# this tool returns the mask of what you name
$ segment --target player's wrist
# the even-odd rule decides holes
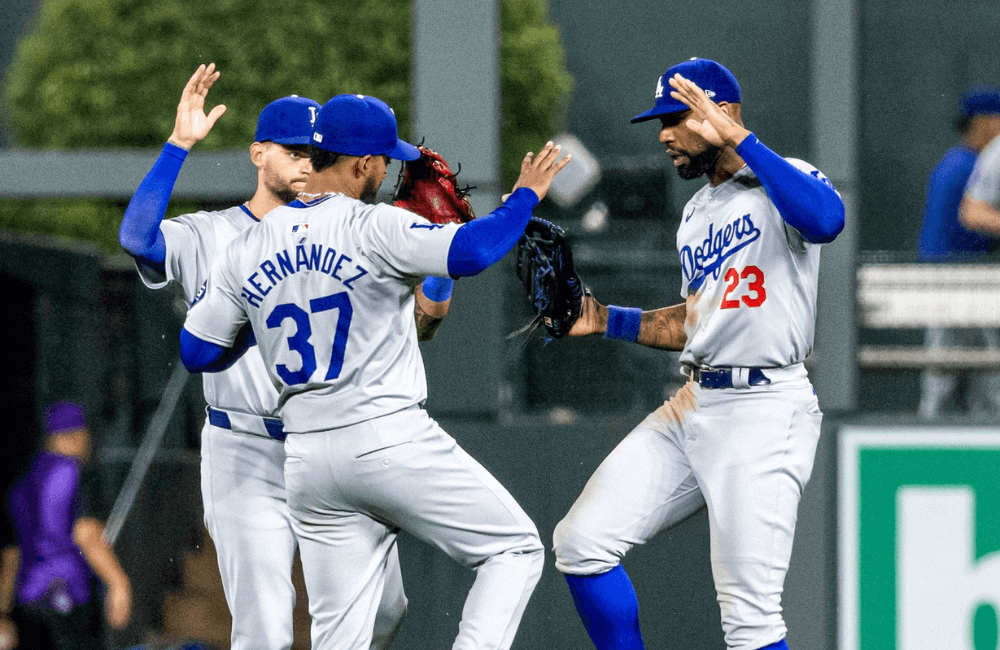
[[[189,152],[197,142],[197,140],[181,138],[173,134],[168,138],[167,143]]]
[[[603,338],[610,340],[621,340],[631,342],[636,342],[639,334],[642,310],[638,308],[629,308],[607,305],[607,323]]]
[[[443,302],[449,300],[452,294],[454,282],[452,279],[448,278],[429,276],[422,282],[422,290],[425,297],[432,302]]]
[[[726,144],[736,150],[752,133],[752,132],[743,127],[738,127],[728,136]]]

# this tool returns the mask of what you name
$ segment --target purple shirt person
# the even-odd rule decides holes
[[[3,612],[9,611],[22,647],[84,648],[101,646],[100,616],[92,616],[97,607],[91,604],[91,581],[96,574],[106,585],[105,618],[112,627],[121,628],[128,622],[131,608],[131,585],[108,543],[103,539],[103,524],[86,513],[81,482],[82,464],[89,454],[90,444],[85,412],[82,406],[69,402],[59,402],[46,408],[43,415],[46,433],[45,447],[34,458],[28,471],[11,489],[7,504],[11,523],[16,533],[16,553],[4,553],[3,577],[6,582],[17,576],[15,585],[1,585],[0,594],[12,602],[0,603]]]
[[[44,449],[37,454],[28,472],[12,489],[9,504],[21,551],[21,569],[17,592],[18,602],[45,605],[67,613],[76,604],[89,602],[92,572],[73,539],[73,525],[83,512],[82,496],[80,486],[81,464],[78,459]]]

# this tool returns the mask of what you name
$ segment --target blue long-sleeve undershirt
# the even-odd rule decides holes
[[[140,263],[163,274],[166,255],[165,241],[159,226],[165,215],[170,196],[182,165],[188,152],[184,149],[166,142],[160,155],[135,192],[126,210],[120,227],[119,240],[123,248]]]
[[[844,230],[845,214],[844,204],[830,183],[822,178],[803,172],[764,145],[751,133],[736,147],[736,152],[747,164],[761,182],[768,196],[775,205],[784,221],[801,233],[804,239],[812,243],[830,243]]]
[[[510,251],[520,238],[539,199],[533,190],[523,187],[514,191],[505,203],[489,214],[465,224],[457,231],[449,249],[447,262],[449,275],[453,278],[476,275],[501,259]]]
[[[226,347],[200,339],[185,329],[181,330],[180,338],[181,360],[187,370],[192,373],[224,371],[238,361],[249,348],[256,344],[255,336],[249,321],[239,331],[232,347]]]
[[[538,196],[530,188],[519,188],[499,207],[490,214],[461,226],[452,241],[448,255],[448,270],[452,277],[472,276],[484,270],[504,257],[520,238],[530,218],[532,210],[539,202]],[[233,346],[228,348],[199,338],[185,329],[180,332],[181,360],[189,372],[218,372],[226,369],[236,362],[255,341],[252,330],[247,322],[240,331]]]

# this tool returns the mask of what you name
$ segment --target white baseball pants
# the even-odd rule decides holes
[[[285,497],[283,468],[285,456],[283,443],[270,438],[216,427],[206,421],[202,432],[201,483],[206,526],[215,544],[226,600],[233,619],[231,638],[231,650],[286,650],[292,646],[295,593],[291,578],[296,541]],[[388,650],[398,631],[407,607],[397,553],[393,546],[387,560],[386,585],[374,625],[371,650]]]
[[[476,572],[476,578],[465,603],[454,650],[505,650],[510,647],[529,598],[542,572],[543,549],[535,526],[504,487],[418,407],[332,431],[289,435],[285,442],[287,457],[285,468],[288,502],[298,539],[309,599],[314,650],[363,650],[368,648],[375,611],[384,589],[386,570],[399,528],[447,553],[451,558]]]
[[[779,602],[791,554],[799,500],[812,470],[823,415],[802,364],[778,370],[764,370],[773,383],[744,389],[704,389],[691,381],[629,433],[601,464],[554,533],[556,568],[568,575],[595,575],[614,569],[632,546],[643,543],[707,505],[710,527],[711,562],[727,647],[753,650],[778,641],[786,635]]]

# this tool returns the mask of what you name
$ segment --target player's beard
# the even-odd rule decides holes
[[[269,191],[284,204],[288,204],[298,197],[298,192],[294,190],[289,182],[282,179],[273,171],[266,174],[264,180],[266,186]]]
[[[366,177],[364,186],[362,188],[359,199],[363,202],[369,204],[374,204],[380,184],[376,180],[374,175]]]
[[[721,147],[708,144],[705,150],[695,154],[687,154],[688,162],[677,166],[676,170],[679,176],[685,180],[692,180],[700,177],[713,169],[721,154]]]
[[[288,185],[285,184],[279,187],[272,187],[271,189],[274,194],[282,203],[287,204],[298,198],[298,193]]]

